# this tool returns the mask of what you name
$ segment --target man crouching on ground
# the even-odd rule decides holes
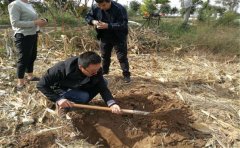
[[[70,58],[65,61],[60,62],[55,65],[51,68],[47,70],[46,74],[42,77],[37,85],[38,90],[39,90],[50,100],[56,103],[57,111],[60,116],[64,116],[69,109],[71,108],[73,103],[85,104],[89,102],[99,93],[105,102],[111,109],[112,113],[121,114],[121,109],[116,103],[110,91],[107,86],[107,82],[104,78],[102,73],[101,62],[101,57],[94,52],[89,51],[81,54],[81,55]]]

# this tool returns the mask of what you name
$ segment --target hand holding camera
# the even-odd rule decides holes
[[[48,22],[48,19],[46,18],[42,18],[42,20],[43,20],[47,22]]]
[[[97,29],[107,29],[108,28],[108,24],[104,22],[95,20],[93,20],[92,23],[95,27],[96,26]]]
[[[48,22],[48,19],[44,18],[40,19],[38,19],[34,21],[34,24],[40,27],[41,27],[45,26]]]

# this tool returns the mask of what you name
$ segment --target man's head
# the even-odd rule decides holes
[[[110,9],[111,5],[111,0],[95,0],[95,2],[96,2],[98,7],[102,10],[106,11],[106,10]]]
[[[90,51],[83,53],[79,56],[78,62],[79,68],[86,76],[90,77],[97,74],[97,73],[101,67],[101,58],[97,53]]]
[[[8,2],[9,4],[14,1],[16,0],[8,0]]]

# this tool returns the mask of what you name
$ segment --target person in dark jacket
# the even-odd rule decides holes
[[[97,37],[100,41],[100,48],[101,54],[103,61],[102,65],[103,69],[103,74],[108,74],[109,72],[109,68],[111,61],[111,53],[114,46],[116,51],[116,52],[121,68],[123,72],[122,73],[124,77],[124,81],[128,83],[129,82],[131,81],[130,76],[129,68],[129,64],[127,56],[127,45],[128,23],[128,18],[126,9],[120,4],[116,2],[109,0],[95,0],[97,4],[97,5],[92,6],[92,7],[86,16],[86,20],[88,24],[95,26],[97,33]]]
[[[81,55],[70,58],[65,61],[60,62],[55,65],[51,68],[47,70],[47,72],[40,80],[37,85],[38,90],[40,90],[50,101],[55,102],[59,110],[58,111],[59,115],[68,109],[72,107],[72,103],[82,103],[84,104],[90,102],[99,92],[105,102],[111,109],[113,113],[121,113],[121,109],[116,103],[110,91],[107,86],[107,83],[103,76],[101,66],[101,57],[94,52],[90,52],[81,53]]]

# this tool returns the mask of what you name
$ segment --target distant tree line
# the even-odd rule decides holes
[[[75,18],[79,18],[84,16],[90,8],[86,5],[90,2],[95,2],[88,0],[46,0],[42,3],[40,0],[38,1],[36,0],[33,2],[35,7],[40,14],[47,12],[49,14],[54,18],[59,17],[59,14],[66,14],[74,16]],[[204,21],[217,14],[221,16],[226,12],[236,13],[239,6],[240,0],[218,0],[215,2],[223,6],[214,6],[210,5],[210,0],[204,2],[201,0],[179,0],[182,4],[186,1],[191,1],[192,4],[190,13],[192,14],[197,11],[199,15],[198,16],[198,20]],[[142,0],[142,4],[136,0],[132,0],[127,7],[130,14],[135,15],[140,15],[163,14],[174,14],[178,13],[185,14],[185,8],[182,7],[180,10],[175,7],[171,8],[169,4],[170,0]],[[0,0],[0,16],[8,14],[7,5],[13,0]]]

